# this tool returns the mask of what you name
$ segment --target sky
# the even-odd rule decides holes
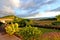
[[[57,15],[57,14],[60,14],[60,13],[57,12],[60,12],[60,0],[0,0],[0,16],[5,16],[5,15],[12,15],[12,14],[18,16],[18,17],[31,17],[31,16],[35,17],[36,15],[40,15],[38,17],[52,17],[52,15],[55,16],[55,14]],[[51,16],[47,15],[50,14]],[[44,16],[41,15],[44,15]],[[51,14],[53,14],[51,15]],[[56,13],[55,12],[56,12]],[[54,13],[55,13],[55,14]],[[33,16],[34,15],[34,16]]]

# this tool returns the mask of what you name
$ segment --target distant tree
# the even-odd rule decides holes
[[[23,19],[21,18],[15,17],[14,20],[15,24],[17,22],[19,22]]]
[[[60,15],[57,15],[56,17],[58,22],[59,21],[60,23]]]

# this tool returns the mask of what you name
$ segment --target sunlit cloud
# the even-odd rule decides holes
[[[20,0],[10,0],[11,5],[15,7],[19,7],[20,5]]]
[[[27,17],[24,17],[28,19],[31,18],[43,18],[47,17],[45,18],[51,17],[51,18],[55,16],[60,14],[60,12],[46,12],[42,13],[38,13],[38,14]]]

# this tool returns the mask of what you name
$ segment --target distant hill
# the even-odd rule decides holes
[[[10,15],[2,17],[3,18],[13,18],[17,17],[13,15]]]
[[[56,18],[52,17],[54,18],[30,18],[33,20],[42,20],[40,21],[47,20],[56,20]]]
[[[17,18],[18,19],[23,19],[13,15],[7,15],[9,16],[0,17],[0,21],[3,20],[8,21],[12,21]]]
[[[58,20],[55,18],[47,18],[45,19],[40,19],[43,20]]]
[[[11,20],[9,19],[13,20],[17,18],[17,20],[20,20],[25,18],[20,18],[16,16],[12,15],[8,15],[8,16],[1,17],[0,20]],[[42,21],[45,20],[43,21],[48,20],[56,20],[56,18],[32,18],[27,20],[38,20]]]

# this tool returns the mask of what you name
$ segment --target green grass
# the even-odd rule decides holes
[[[56,29],[52,29],[42,28],[38,28],[42,31],[43,35],[44,33],[53,32],[60,32],[60,30]]]

